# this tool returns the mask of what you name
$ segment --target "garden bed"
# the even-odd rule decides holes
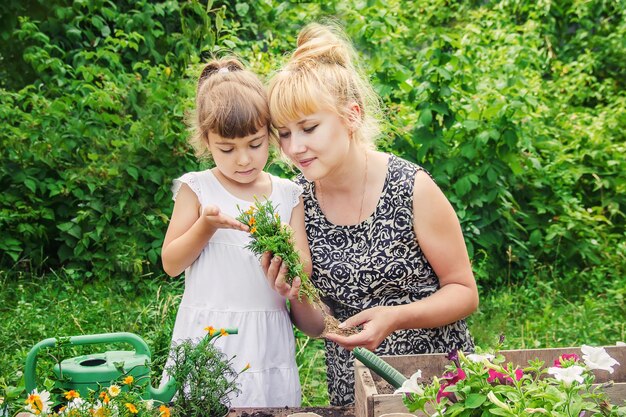
[[[355,364],[355,417],[376,417],[388,413],[406,413],[407,410],[402,401],[402,395],[394,395],[392,387],[380,377],[356,359]],[[381,356],[381,358],[408,378],[419,369],[422,369],[422,378],[429,381],[434,376],[441,376],[446,365],[450,363],[445,354],[425,354],[423,355],[388,356]],[[621,364],[612,375],[605,371],[595,371],[596,383],[611,381],[616,382],[605,390],[613,403],[622,403],[626,398],[626,346],[606,347],[607,353]],[[500,352],[505,356],[507,361],[522,366],[527,365],[529,360],[538,359],[550,364],[561,355],[567,353],[575,353],[581,355],[580,348],[570,348],[535,349],[525,350],[509,350]]]
[[[311,413],[316,414],[322,417],[355,417],[355,412],[354,407],[302,407],[300,408],[286,407],[280,408],[235,408],[229,413],[228,417],[287,417],[293,414],[304,413]]]

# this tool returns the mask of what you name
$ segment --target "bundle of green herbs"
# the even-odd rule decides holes
[[[237,220],[249,226],[252,239],[247,247],[255,254],[260,255],[266,252],[270,252],[275,256],[280,257],[287,268],[286,282],[291,285],[296,277],[300,278],[301,284],[298,299],[302,300],[303,295],[315,307],[321,310],[324,317],[325,327],[324,334],[329,333],[348,335],[358,333],[358,328],[339,328],[339,323],[337,319],[328,313],[328,308],[321,299],[318,291],[304,271],[304,267],[299,254],[294,245],[293,231],[287,224],[283,224],[271,200],[261,201],[255,198],[255,204],[250,206],[248,210],[241,210]]]

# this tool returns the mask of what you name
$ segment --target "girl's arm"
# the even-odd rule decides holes
[[[366,310],[346,320],[345,327],[363,325],[364,329],[359,334],[349,337],[332,335],[328,338],[349,349],[360,346],[373,350],[393,331],[402,329],[425,328],[433,328],[452,323],[469,315],[478,308],[478,292],[458,219],[450,203],[432,179],[422,170],[416,174],[413,198],[414,230],[422,250],[439,279],[440,287],[434,294],[416,302],[400,306],[380,306]]]
[[[281,260],[267,252],[262,256],[261,263],[264,272],[272,288],[280,294],[290,300],[291,310],[290,312],[292,321],[296,327],[309,336],[314,337],[319,337],[324,329],[324,323],[322,312],[315,308],[303,295],[301,301],[298,300],[298,295],[301,284],[300,278],[295,278],[291,287],[285,280],[287,271],[286,266],[282,265]],[[295,242],[295,247],[298,251],[302,262],[304,266],[304,271],[309,277],[312,270],[310,252],[307,239],[304,222],[304,206],[301,196],[300,201],[297,206],[293,209],[289,225],[292,229]]]
[[[198,258],[201,252],[218,228],[230,228],[245,231],[249,228],[228,215],[220,213],[219,207],[211,205],[205,207],[200,215],[200,204],[196,195],[187,184],[183,184],[177,194],[173,212],[166,234],[162,248],[162,261],[165,272],[172,277],[179,275]]]

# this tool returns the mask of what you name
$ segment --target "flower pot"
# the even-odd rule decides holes
[[[395,413],[407,413],[402,394],[393,394],[394,389],[385,381],[356,359],[355,364],[355,417],[379,417],[384,414]],[[446,365],[450,363],[445,354],[424,354],[420,355],[388,356],[381,356],[388,364],[408,377],[421,368],[423,380],[428,380],[435,376],[441,376]],[[603,371],[594,371],[596,383],[603,383],[609,381],[614,381],[613,385],[605,389],[613,404],[621,404],[626,398],[626,346],[611,346],[605,348],[608,354],[620,363],[613,374]],[[560,348],[501,351],[507,361],[522,366],[526,366],[529,360],[536,359],[543,360],[548,367],[554,360],[563,354],[574,353],[581,356],[580,347]]]

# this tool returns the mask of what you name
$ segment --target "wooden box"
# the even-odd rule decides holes
[[[385,381],[359,361],[355,360],[355,417],[378,417],[383,414],[394,413],[408,413],[402,401],[402,395],[394,395],[392,387]],[[422,355],[386,356],[380,357],[408,378],[419,369],[422,369],[422,378],[427,381],[434,376],[442,376],[445,366],[450,363],[445,354],[424,354]],[[607,353],[620,363],[611,374],[606,371],[595,371],[596,382],[601,383],[613,380],[615,384],[605,390],[614,404],[621,404],[626,398],[626,346],[612,346],[606,348]],[[544,361],[546,366],[552,366],[553,361],[561,355],[567,353],[574,353],[582,357],[579,347],[565,348],[515,350],[501,351],[507,361],[522,366],[527,366],[529,360],[538,359]]]

